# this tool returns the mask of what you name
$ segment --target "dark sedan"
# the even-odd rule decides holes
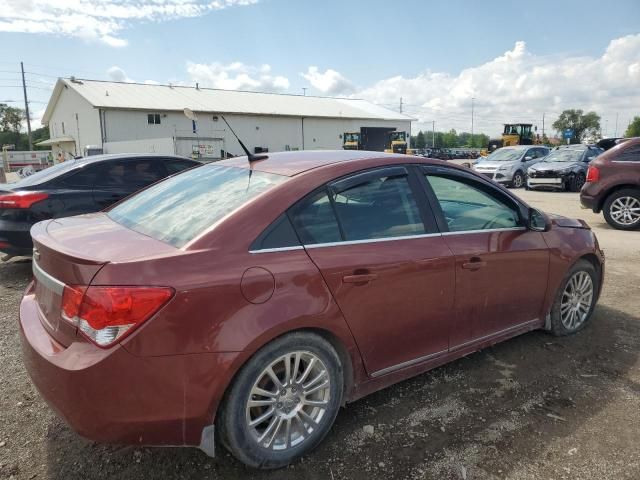
[[[555,148],[552,152],[541,161],[530,167],[527,172],[527,189],[564,190],[568,191],[579,192],[585,182],[589,162],[601,154],[603,150],[597,147],[585,145],[568,145]]]
[[[127,155],[102,155],[60,163],[12,184],[0,184],[0,251],[10,256],[31,255],[33,247],[29,229],[38,221],[99,211],[143,188],[165,177],[200,164],[192,160],[181,157],[163,156],[152,154],[129,154]]]
[[[245,156],[192,169],[150,187],[102,213],[38,223],[33,228],[35,281],[26,291],[19,312],[25,365],[42,396],[79,433],[95,441],[140,444],[197,446],[212,456],[217,435],[231,453],[248,465],[265,468],[282,467],[317,446],[330,429],[340,406],[407,378],[525,332],[542,328],[556,335],[572,334],[587,326],[601,289],[604,258],[594,234],[583,221],[542,214],[502,187],[468,169],[421,157],[361,151],[311,151],[268,154],[250,164]]]

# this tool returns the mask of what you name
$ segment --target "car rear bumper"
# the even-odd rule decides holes
[[[585,185],[580,193],[580,201],[581,207],[587,209],[591,210],[595,213],[600,213],[601,210],[600,205],[600,196],[598,195],[599,191],[595,194],[589,191],[593,189],[593,184],[586,183]]]
[[[29,222],[20,222],[8,221],[0,218],[0,252],[6,253],[15,256],[31,256],[33,247],[30,231],[32,224]]]
[[[137,357],[120,345],[106,350],[82,341],[75,342],[66,347],[56,342],[41,325],[39,308],[33,294],[27,293],[23,299],[20,308],[21,342],[25,366],[33,382],[44,399],[77,433],[91,440],[111,443],[182,446],[199,446],[211,454],[213,442],[208,447],[201,444],[205,437],[211,442],[215,412],[229,378],[225,374],[236,357],[237,353],[212,353],[148,357]]]

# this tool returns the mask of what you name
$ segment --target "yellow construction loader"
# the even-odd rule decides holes
[[[501,139],[493,139],[489,141],[487,149],[489,153],[504,146],[525,145],[530,145],[539,143],[537,137],[532,130],[533,124],[517,123],[515,124],[504,124],[503,134]]]

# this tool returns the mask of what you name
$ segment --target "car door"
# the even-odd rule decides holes
[[[152,157],[126,159],[103,162],[95,183],[93,193],[94,199],[100,210],[105,208],[119,201],[137,191],[165,177],[166,173],[161,161]]]
[[[526,228],[516,201],[498,188],[469,174],[442,167],[424,167],[422,171],[428,194],[433,204],[445,241],[455,256],[456,287],[455,322],[451,336],[451,348],[522,325],[540,320],[547,284],[549,253],[542,234]]]
[[[437,230],[432,214],[418,207],[417,195],[426,206],[426,198],[415,174],[408,167],[394,166],[354,174],[327,185],[309,196],[291,209],[290,217],[310,258],[318,267],[353,333],[368,372],[375,377],[447,352],[454,291],[454,262],[449,248]]]

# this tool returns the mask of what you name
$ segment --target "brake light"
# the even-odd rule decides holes
[[[26,191],[17,192],[8,194],[0,195],[0,208],[13,209],[27,209],[36,203],[45,200],[50,196],[47,193]]]
[[[165,287],[138,287],[66,286],[63,293],[62,310],[64,318],[76,324],[83,335],[100,347],[108,347],[121,340],[156,313],[174,294],[173,289]]]
[[[589,166],[588,169],[586,178],[586,182],[594,183],[600,180],[600,172],[598,168],[594,166]]]

